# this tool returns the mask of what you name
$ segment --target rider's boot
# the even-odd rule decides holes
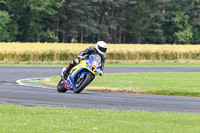
[[[75,59],[71,61],[68,67],[66,67],[66,69],[63,73],[65,80],[68,76],[70,71],[73,67],[79,63],[79,60],[77,59]]]

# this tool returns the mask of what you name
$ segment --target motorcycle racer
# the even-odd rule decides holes
[[[83,51],[80,52],[78,56],[78,59],[75,59],[70,62],[68,66],[63,73],[65,78],[73,67],[80,63],[80,60],[92,54],[99,54],[101,57],[101,62],[102,66],[101,67],[101,71],[100,76],[104,75],[103,74],[104,64],[106,60],[106,56],[105,55],[107,48],[107,44],[103,41],[98,41],[95,48],[94,46],[89,47]]]

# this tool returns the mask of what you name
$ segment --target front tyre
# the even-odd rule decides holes
[[[81,84],[78,82],[77,81],[74,89],[74,93],[80,93],[89,83],[92,79],[94,77],[92,75],[88,73],[88,75],[87,73],[83,79],[82,83]],[[78,84],[78,85],[77,86],[77,84]],[[79,84],[80,84],[80,85],[79,86]]]
[[[64,86],[65,84],[63,80],[64,79],[61,79],[58,84],[57,87],[57,91],[61,93],[65,93],[67,90],[67,88],[66,90]]]

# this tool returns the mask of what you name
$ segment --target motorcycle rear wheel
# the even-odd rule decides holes
[[[64,86],[65,84],[63,80],[64,79],[61,79],[58,84],[57,87],[57,91],[61,93],[65,93],[67,90],[67,88],[66,90]]]
[[[89,83],[92,79],[93,78],[91,74],[87,73],[89,74],[86,74],[83,80],[85,80],[81,82],[83,83],[77,87],[76,86],[75,84],[74,93],[80,93]],[[78,78],[79,78],[79,77],[78,76]],[[77,84],[77,83],[76,82],[76,84]]]

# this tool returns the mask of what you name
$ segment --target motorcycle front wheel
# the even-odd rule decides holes
[[[78,76],[78,78],[75,84],[74,93],[80,93],[89,83],[91,81],[93,77],[92,75],[88,73],[89,74],[86,74],[84,78],[80,80]]]
[[[66,90],[64,86],[65,84],[63,80],[64,79],[60,79],[60,80],[57,86],[57,91],[61,93],[65,93],[67,90],[67,88]]]

